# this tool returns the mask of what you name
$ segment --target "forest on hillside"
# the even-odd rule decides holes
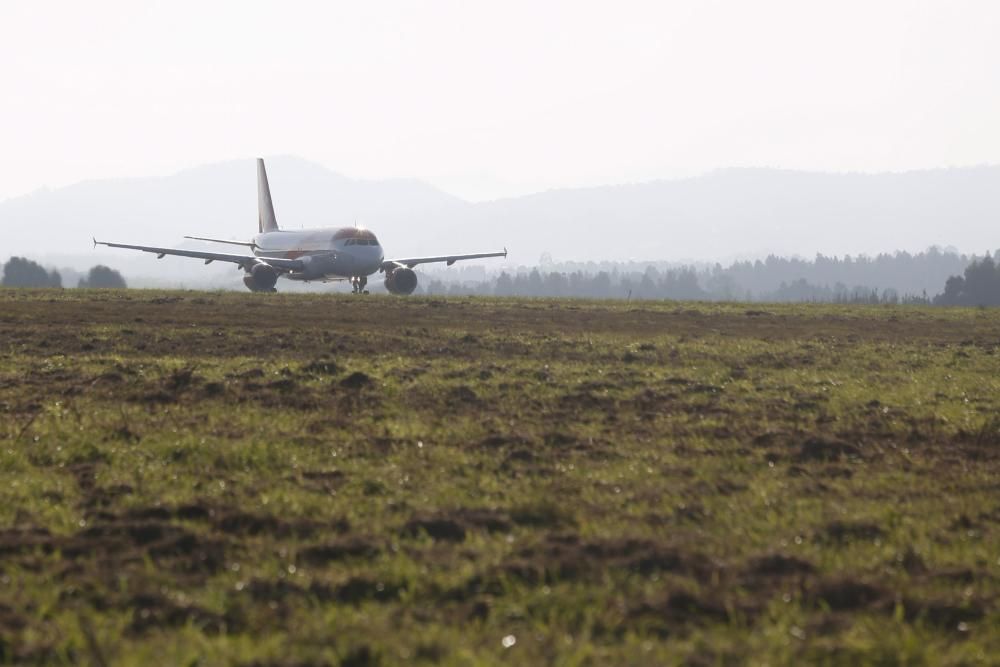
[[[933,248],[919,253],[898,252],[867,256],[828,257],[820,254],[811,260],[770,256],[763,260],[735,262],[729,265],[682,265],[619,263],[544,264],[540,267],[525,267],[491,276],[470,272],[434,272],[423,291],[428,294],[698,300],[873,303],[929,303],[937,295],[942,294],[949,279],[959,276],[981,257]],[[988,251],[981,258],[993,258]]]

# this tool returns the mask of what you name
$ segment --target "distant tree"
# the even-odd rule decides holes
[[[540,295],[558,297],[571,296],[568,291],[569,282],[565,275],[559,272],[551,272],[544,275]]]
[[[594,277],[589,286],[591,291],[591,295],[596,297],[607,298],[612,295],[612,283],[610,275],[605,271],[601,271]],[[582,287],[586,279],[582,274],[578,280]]]
[[[494,293],[498,296],[514,296],[514,282],[508,273],[504,272],[495,280]]]
[[[537,268],[532,270],[527,279],[527,286],[526,295],[531,296],[543,296],[543,283],[541,275]]]
[[[6,287],[62,287],[60,274],[56,271],[48,272],[37,263],[22,257],[11,257],[4,267],[4,275],[0,284]]]
[[[943,293],[935,297],[934,303],[938,305],[959,305],[963,296],[965,285],[965,280],[963,276],[952,276],[947,279]]]
[[[964,276],[952,276],[947,279],[943,293],[934,298],[934,303],[940,305],[971,305],[994,306],[1000,305],[1000,268],[989,252],[982,259],[971,263],[964,271]]]
[[[127,284],[122,275],[117,271],[103,265],[96,265],[90,269],[87,277],[79,279],[78,288],[126,288]]]
[[[446,295],[448,290],[447,286],[441,280],[431,280],[426,287],[426,295]]]
[[[638,284],[633,288],[635,291],[634,297],[638,299],[653,299],[657,298],[657,285],[650,272],[646,272],[641,277]]]

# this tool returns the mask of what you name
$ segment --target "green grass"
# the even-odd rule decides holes
[[[173,664],[768,664],[981,664],[1000,656],[1000,311],[967,309],[408,298],[177,292],[0,290],[0,657],[18,663]]]

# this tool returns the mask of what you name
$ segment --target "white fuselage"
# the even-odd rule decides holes
[[[305,266],[304,271],[286,274],[288,278],[295,280],[317,280],[347,278],[370,275],[380,271],[384,258],[383,250],[374,234],[367,229],[353,228],[326,228],[297,231],[283,230],[260,233],[253,238],[255,256],[263,258],[271,257],[301,260]]]

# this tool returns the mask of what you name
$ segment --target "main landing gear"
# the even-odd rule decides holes
[[[351,278],[352,289],[352,293],[357,294],[368,294],[369,292],[365,288],[367,284],[367,276],[355,276]]]

